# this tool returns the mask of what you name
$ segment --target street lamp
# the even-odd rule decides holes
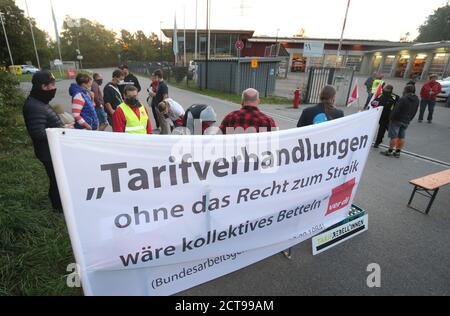
[[[79,19],[72,19],[72,18],[67,20],[67,25],[72,28],[76,28],[77,30],[76,36],[77,38],[77,48],[76,52],[77,54],[77,58],[79,61],[80,65],[80,69],[83,69],[82,61],[82,57],[80,47],[79,40],[79,36],[81,25],[81,20]]]
[[[10,58],[11,64],[13,67],[15,66],[14,63],[10,47],[8,39],[4,22],[4,13],[0,12],[0,18],[2,25],[8,50]],[[16,72],[14,69],[14,73],[16,76]]]

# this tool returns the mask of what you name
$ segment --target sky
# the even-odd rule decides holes
[[[340,38],[347,4],[346,0],[210,0],[211,6],[210,29],[254,30],[256,35],[291,37],[303,27],[306,37],[329,38]],[[108,0],[52,0],[60,32],[65,15],[75,18],[85,18],[96,21],[117,32],[124,28],[132,32],[141,30],[148,35],[152,32],[160,35],[160,27],[172,29],[174,25],[174,17],[176,13],[178,29],[187,28],[194,29],[196,24],[196,1],[198,5],[197,27],[205,30],[206,20],[206,0],[130,0],[126,1]],[[411,41],[418,35],[417,29],[434,10],[446,4],[448,0],[428,0],[424,1],[398,0],[351,0],[344,38],[349,39],[389,40],[398,41],[402,34],[409,32]],[[48,32],[51,37],[55,38],[50,6],[50,0],[27,0],[31,17],[35,19],[39,27]],[[25,0],[16,0],[16,4],[25,11]]]

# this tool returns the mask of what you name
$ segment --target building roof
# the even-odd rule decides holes
[[[272,42],[291,43],[295,44],[309,42],[324,42],[327,44],[339,44],[340,39],[318,38],[311,38],[303,37],[305,38],[295,37],[289,37],[291,38],[283,37],[278,38],[274,37],[257,37],[250,38],[248,42],[255,42],[253,43],[262,42]],[[365,45],[389,47],[395,47],[411,45],[409,44],[411,43],[395,42],[384,40],[378,40],[356,39],[344,39],[343,42],[344,45]]]
[[[253,35],[255,31],[249,30],[221,30],[211,29],[210,32],[212,34],[237,34],[245,36],[249,38],[251,38]],[[169,38],[173,37],[173,29],[163,29],[162,31],[165,36]],[[195,29],[186,29],[186,33],[189,34],[193,34],[195,33]],[[198,29],[198,33],[201,34],[205,34],[207,30],[203,29]],[[178,29],[178,34],[183,33],[185,29]]]
[[[441,48],[447,48],[447,50],[450,50],[450,41],[442,41],[440,42],[418,43],[408,43],[408,46],[404,46],[374,50],[370,51],[370,53],[385,52],[396,52],[402,50],[416,51],[425,50],[431,50]]]

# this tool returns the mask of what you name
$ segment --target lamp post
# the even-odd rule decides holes
[[[15,66],[14,63],[10,47],[8,39],[4,22],[4,13],[0,12],[0,18],[2,25],[4,33],[7,46],[11,63],[11,64],[13,67]],[[14,71],[15,76],[16,75],[16,71]]]
[[[77,48],[76,52],[77,54],[77,58],[80,64],[80,69],[83,69],[82,60],[81,56],[82,58],[80,47],[79,39],[81,24],[81,20],[79,19],[71,19],[67,21],[67,25],[70,27],[76,28],[77,30],[76,34],[77,44]]]

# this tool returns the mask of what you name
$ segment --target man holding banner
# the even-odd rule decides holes
[[[389,127],[391,113],[398,101],[400,97],[393,93],[393,86],[388,84],[384,88],[382,94],[373,102],[378,106],[383,107],[383,109],[379,123],[379,128],[376,140],[375,141],[374,148],[379,148],[379,146],[382,142],[385,134]]]

